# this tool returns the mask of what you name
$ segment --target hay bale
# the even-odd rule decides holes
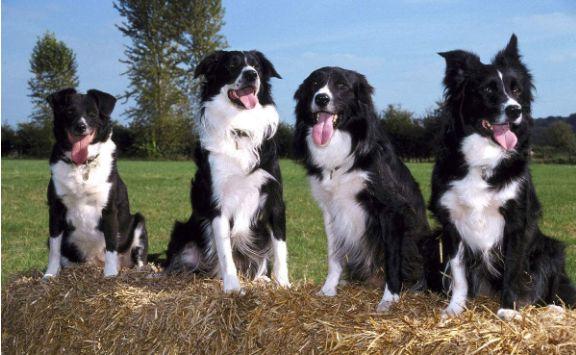
[[[322,298],[315,295],[320,286],[309,283],[298,283],[289,290],[277,289],[274,285],[252,284],[246,286],[247,294],[243,296],[223,296],[219,281],[197,279],[193,276],[150,278],[144,273],[126,272],[116,279],[104,280],[99,269],[71,268],[50,282],[41,281],[39,273],[20,276],[5,287],[2,294],[2,351],[7,354],[18,353],[96,352],[115,353],[188,353],[192,352],[225,353],[326,353],[380,353],[384,351],[403,353],[512,353],[576,353],[576,310],[559,314],[542,309],[528,308],[523,311],[524,320],[510,323],[499,320],[494,314],[498,304],[485,300],[470,303],[471,309],[458,318],[441,321],[439,312],[446,303],[438,296],[406,294],[390,314],[382,315],[374,312],[382,291],[352,285],[343,288],[336,298]]]

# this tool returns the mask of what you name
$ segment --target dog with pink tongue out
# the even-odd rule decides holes
[[[446,271],[446,290],[450,295],[450,302],[443,311],[444,316],[457,316],[465,310],[467,298],[479,295],[497,297],[500,301],[499,317],[506,320],[521,319],[520,308],[527,304],[576,306],[576,292],[567,275],[564,266],[564,247],[562,243],[543,234],[539,229],[538,221],[541,211],[529,170],[532,92],[532,78],[519,53],[517,37],[513,35],[506,47],[495,56],[490,63],[484,64],[476,54],[461,50],[438,53],[446,60],[444,128],[432,178],[432,192],[430,208],[442,226],[442,243],[447,260]]]
[[[129,204],[127,188],[120,177],[116,164],[116,147],[112,139],[112,125],[110,116],[117,100],[111,95],[97,90],[90,90],[85,94],[81,94],[70,88],[51,94],[47,99],[54,113],[54,134],[56,139],[50,160],[51,177],[48,188],[49,222],[49,253],[48,266],[43,278],[50,278],[56,276],[62,267],[75,263],[86,263],[104,264],[104,276],[113,277],[117,275],[121,267],[141,267],[146,264],[148,241],[144,218],[140,213],[131,214]]]
[[[259,281],[273,281],[281,287],[290,287],[288,272],[285,215],[282,181],[276,145],[275,134],[279,121],[271,90],[271,78],[280,78],[273,65],[260,51],[217,51],[204,58],[195,69],[195,76],[202,79],[199,99],[201,108],[197,124],[199,140],[195,153],[195,161],[198,168],[191,186],[192,214],[187,221],[177,221],[174,225],[167,252],[166,271],[170,273],[190,272],[221,278],[223,291],[229,293],[244,294],[240,276]]]
[[[373,89],[364,76],[356,72],[336,67],[324,67],[312,72],[299,87],[294,96],[297,102],[294,147],[295,154],[302,162],[307,170],[313,196],[322,210],[328,246],[328,274],[319,294],[326,297],[335,296],[343,275],[347,272],[348,280],[365,282],[383,289],[383,296],[376,309],[381,312],[387,312],[400,298],[401,290],[438,290],[440,286],[440,267],[438,241],[433,235],[427,221],[425,204],[418,185],[407,168],[397,156],[391,143],[382,129],[372,101]]]

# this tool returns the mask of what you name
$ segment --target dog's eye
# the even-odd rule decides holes
[[[516,85],[512,85],[511,91],[512,95],[516,96],[516,97],[520,96],[521,92],[521,89]]]
[[[338,89],[343,90],[349,89],[348,88],[348,86],[346,84],[342,83],[338,83],[337,86]]]
[[[491,95],[495,93],[495,91],[493,87],[489,85],[490,86],[486,86],[483,88],[483,92],[488,95]]]

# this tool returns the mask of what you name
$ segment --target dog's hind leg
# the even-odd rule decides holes
[[[147,262],[148,238],[147,231],[144,217],[138,213],[134,215],[133,228],[131,232],[133,236],[132,240],[131,253],[131,257],[134,264],[138,269],[142,268]]]

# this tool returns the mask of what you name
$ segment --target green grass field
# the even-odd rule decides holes
[[[43,270],[47,263],[47,247],[48,229],[47,225],[46,188],[50,176],[47,161],[15,160],[2,159],[1,198],[2,273],[3,283],[12,274],[32,269]],[[119,168],[121,175],[128,186],[132,211],[140,211],[145,215],[150,238],[150,253],[159,252],[165,250],[174,218],[187,219],[190,212],[189,197],[189,183],[195,169],[193,162],[162,162],[120,161]],[[320,282],[326,273],[326,250],[321,213],[311,197],[303,169],[291,161],[286,160],[281,162],[285,189],[284,194],[287,206],[287,224],[289,255],[289,268],[292,280],[305,279]],[[567,243],[568,262],[567,266],[572,279],[576,279],[576,166],[560,165],[536,165],[532,166],[535,185],[544,210],[544,217],[541,225],[543,230]],[[432,164],[409,164],[410,169],[419,182],[425,197],[429,198],[429,185]]]

